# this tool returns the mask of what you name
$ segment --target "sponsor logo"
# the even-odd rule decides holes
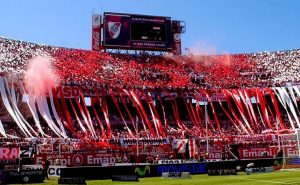
[[[175,164],[171,165],[159,165],[157,169],[157,174],[160,175],[164,172],[190,172],[190,174],[195,174],[204,173],[206,172],[206,168],[207,164],[176,164],[178,165]]]
[[[124,155],[122,158],[122,160],[124,163],[129,162],[129,159],[127,155]]]
[[[96,14],[97,15],[93,15],[93,27],[96,28],[94,27],[99,27],[101,23],[101,16]]]
[[[112,177],[112,181],[139,181],[137,176],[135,175],[113,175]]]
[[[218,144],[214,144],[210,146],[209,147],[209,153],[207,157],[207,153],[206,149],[207,151],[206,145],[202,146],[199,147],[199,154],[202,156],[206,156],[206,159],[211,159],[213,160],[222,159],[222,145]]]
[[[158,164],[178,164],[182,163],[182,160],[160,160],[159,159]]]
[[[143,171],[142,169],[141,171],[140,167],[136,167],[135,170],[135,174],[138,174],[140,176],[145,176],[147,172],[148,175],[150,175],[150,166],[146,166]]]
[[[285,148],[284,148],[286,156],[287,157],[291,157],[300,156],[298,155],[298,151],[297,147],[287,147]]]
[[[24,178],[23,176],[23,182],[25,183],[29,182],[29,177],[25,176]]]
[[[174,34],[174,39],[176,42],[180,42],[181,38],[181,35],[179,34]]]
[[[20,157],[20,149],[18,148],[0,148],[0,159],[15,159]]]
[[[49,160],[50,164],[51,165],[53,165],[57,163],[55,162],[59,159],[61,165],[66,166],[74,166],[93,165],[100,165],[98,164],[107,165],[111,165],[115,164],[116,160],[116,158],[110,154],[85,154],[81,153],[83,154],[63,154],[59,155],[51,154],[47,155],[43,154],[38,155],[36,158],[35,164],[41,164],[43,158],[47,158]]]
[[[115,157],[109,157],[101,156],[87,155],[87,164],[90,165],[100,164],[104,165],[115,164],[116,160]]]
[[[50,166],[48,170],[48,175],[50,176],[54,176],[58,177],[60,176],[61,168],[67,167],[65,166]],[[42,165],[25,165],[24,164],[23,169],[28,170],[42,170]]]
[[[0,164],[14,164],[18,163],[20,156],[20,148],[2,148],[1,146],[0,151]]]
[[[28,176],[41,175],[43,174],[42,170],[36,170],[32,171],[20,171],[20,172],[18,171],[8,172],[10,176]]]
[[[79,166],[83,163],[83,159],[82,155],[79,154],[75,154],[72,158],[73,164],[77,166]]]
[[[182,172],[169,172],[168,175],[169,178],[180,178],[182,174],[180,173]]]
[[[237,175],[237,173],[236,169],[210,169],[212,170],[208,170],[208,174],[209,176],[213,176],[228,175]]]
[[[253,173],[259,173],[270,172],[274,172],[274,167],[272,166],[268,167],[264,167],[254,168],[246,168],[245,172],[248,174]]]
[[[277,153],[277,150],[279,149],[271,148],[251,148],[249,149],[242,149],[240,150],[241,158],[258,158],[271,157],[275,157]]]
[[[119,22],[108,22],[108,25],[109,33],[111,37],[111,38],[115,39],[118,38],[119,34],[120,36],[121,27],[121,23]]]

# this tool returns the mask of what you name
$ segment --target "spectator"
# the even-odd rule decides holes
[[[42,161],[42,167],[43,173],[46,179],[47,178],[49,181],[48,171],[50,164],[49,159],[48,161],[45,157]]]

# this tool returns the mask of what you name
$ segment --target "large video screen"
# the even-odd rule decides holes
[[[166,28],[164,24],[146,23],[131,23],[131,40],[148,41],[166,42],[166,37],[167,33],[166,32]]]
[[[121,14],[113,13],[104,13],[104,27],[103,36],[104,40],[103,45],[107,48],[117,48],[149,50],[172,50],[173,38],[171,23],[171,18],[169,17],[150,16],[144,15]]]

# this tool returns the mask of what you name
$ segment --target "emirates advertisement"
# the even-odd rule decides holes
[[[44,159],[48,159],[50,163],[50,165],[55,165],[59,158],[60,165],[65,166],[103,166],[114,165],[116,161],[116,156],[112,154],[108,154],[90,153],[79,153],[75,154],[73,153],[71,154],[38,154],[38,155],[35,159],[35,164],[38,165],[42,164],[42,160]],[[127,155],[123,155],[122,157],[121,155],[122,162],[126,163],[129,162],[129,158]]]
[[[278,148],[241,148],[240,151],[240,158],[243,159],[249,159],[266,158],[271,158],[276,157],[276,156],[278,152]]]
[[[289,147],[285,147],[283,148],[285,155],[285,157],[296,157],[294,156],[298,157],[299,155],[299,151],[297,146],[291,146]]]

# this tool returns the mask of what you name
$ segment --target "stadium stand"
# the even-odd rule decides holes
[[[169,56],[131,55],[107,53],[57,47],[42,45],[4,38],[0,38],[0,77],[10,80],[15,79],[22,82],[29,62],[33,58],[41,55],[53,57],[53,65],[61,86],[82,87],[80,86],[94,87],[104,90],[106,94],[100,98],[100,105],[97,97],[91,97],[91,101],[94,106],[85,106],[84,97],[78,97],[83,101],[78,103],[75,97],[66,99],[66,107],[61,102],[57,103],[66,111],[70,111],[70,121],[66,114],[58,113],[66,129],[64,136],[73,142],[78,138],[81,142],[86,140],[99,143],[94,146],[114,148],[123,144],[132,145],[138,138],[146,140],[150,138],[157,142],[163,142],[159,139],[169,138],[171,142],[175,139],[199,139],[200,144],[205,136],[205,123],[209,122],[209,131],[207,131],[212,140],[211,146],[219,142],[237,144],[244,148],[262,148],[276,145],[275,138],[267,140],[263,139],[253,143],[240,137],[238,141],[233,142],[233,138],[238,138],[239,135],[249,135],[254,138],[258,135],[279,133],[279,131],[290,132],[294,127],[299,128],[296,116],[291,124],[290,114],[286,114],[283,105],[278,112],[271,92],[264,89],[279,87],[283,88],[298,87],[300,80],[300,50],[295,50],[226,55],[204,56],[196,56],[192,54],[184,56]],[[3,144],[8,143],[12,144],[19,140],[23,141],[27,134],[16,128],[15,120],[8,113],[3,101],[0,101],[0,119],[7,136],[1,138]],[[225,106],[217,99],[210,102],[207,122],[204,115],[204,106],[197,107],[199,100],[196,104],[192,102],[199,92],[207,93],[208,100],[211,94],[218,93],[224,94],[227,102]],[[27,120],[34,130],[39,130],[34,117],[25,102],[18,101],[17,106],[23,116]],[[40,119],[41,129],[45,134],[40,133],[34,137],[57,137],[56,130],[50,127],[49,120]],[[267,105],[247,105],[250,100],[247,96],[253,94],[255,98],[261,101],[265,99]],[[300,94],[295,89],[290,92],[291,99],[295,98],[296,115],[297,115]],[[48,113],[57,126],[59,122],[54,115],[54,109]],[[113,97],[112,92],[121,92],[125,95]],[[142,107],[137,101],[134,93],[138,94]],[[266,96],[260,97],[260,91],[255,89],[260,89]],[[280,115],[283,120],[281,126],[278,122]],[[236,110],[238,115],[228,115]],[[280,94],[285,92],[272,89]],[[235,95],[241,98],[235,99]],[[102,112],[98,116],[96,112]],[[276,98],[279,104],[280,99]],[[151,131],[151,124],[154,129]],[[106,96],[106,100],[102,99]]]

